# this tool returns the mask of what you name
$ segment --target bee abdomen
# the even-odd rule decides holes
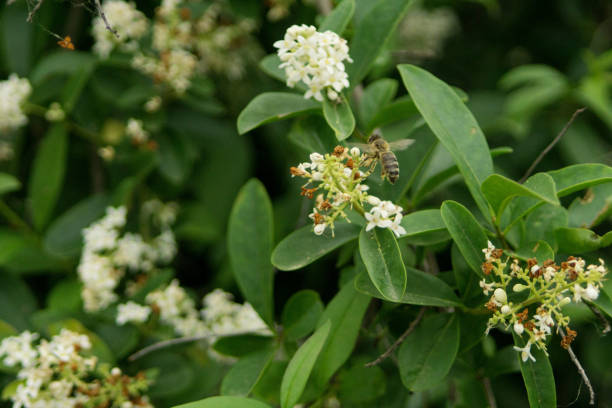
[[[393,183],[399,178],[399,167],[397,159],[394,153],[390,152],[383,153],[381,158],[382,160],[382,165],[387,175],[390,182]]]

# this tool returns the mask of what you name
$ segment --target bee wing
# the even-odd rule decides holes
[[[398,151],[404,150],[414,143],[415,139],[402,139],[400,140],[394,141],[389,143],[389,146],[391,150]]]
[[[360,143],[348,143],[346,144],[350,147],[356,147],[360,149],[363,152],[367,154],[374,154],[376,153],[376,149],[372,146],[368,144]]]

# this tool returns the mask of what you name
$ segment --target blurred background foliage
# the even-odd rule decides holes
[[[55,312],[63,289],[75,284],[74,271],[78,259],[81,229],[100,215],[108,204],[141,202],[154,195],[181,204],[176,230],[180,250],[173,266],[182,283],[201,294],[219,286],[240,296],[228,265],[225,234],[228,216],[237,191],[251,176],[262,180],[273,200],[277,241],[306,222],[308,205],[299,194],[299,184],[289,177],[289,166],[304,160],[310,149],[300,142],[289,122],[274,123],[239,137],[235,125],[237,115],[258,92],[286,89],[283,83],[268,78],[257,64],[262,57],[274,52],[272,45],[291,24],[316,24],[322,2],[288,2],[288,15],[271,21],[267,1],[227,0],[233,14],[254,19],[256,26],[248,41],[243,76],[231,79],[219,71],[197,77],[184,97],[170,99],[161,111],[143,114],[142,105],[151,95],[152,79],[132,69],[121,53],[101,62],[89,52],[93,43],[90,33],[92,13],[81,1],[45,1],[32,24],[25,23],[28,11],[24,2],[0,5],[0,79],[14,72],[30,79],[33,86],[32,102],[43,107],[59,99],[77,128],[70,129],[64,183],[58,201],[45,220],[35,221],[27,187],[9,195],[3,203],[36,225],[25,240],[17,237],[14,228],[0,227],[0,317],[19,330],[44,327]],[[469,94],[469,104],[492,147],[511,146],[515,152],[494,159],[499,172],[517,180],[579,107],[588,107],[537,169],[543,171],[583,162],[612,163],[612,3],[606,0],[578,1],[571,0],[499,2],[495,0],[454,1],[426,0],[414,5],[365,82],[400,77],[394,67],[399,63],[416,63]],[[161,407],[214,394],[223,372],[209,369],[202,378],[190,358],[172,350],[143,359],[139,364],[165,366],[164,386],[151,393]],[[582,326],[575,347],[597,391],[599,406],[612,406],[612,337],[599,338],[601,329],[589,314],[577,307],[571,318]],[[389,406],[407,393],[393,371],[360,372],[360,343],[351,364],[341,374],[340,395],[347,393],[346,406]],[[277,274],[275,280],[276,316],[292,293],[305,288],[317,290],[325,303],[335,294],[339,275],[330,256],[299,274]],[[32,176],[33,160],[50,125],[44,119],[31,114],[29,126],[12,135],[13,159],[0,161],[0,171],[13,174],[25,184]],[[447,401],[448,388],[413,395],[404,406],[481,406],[485,398],[479,384],[462,381],[460,363],[450,375],[457,377],[455,401]],[[580,378],[562,349],[550,347],[560,405],[585,403],[584,386],[580,397]],[[492,385],[500,407],[527,406],[520,374],[496,376]],[[124,125],[129,117],[140,117],[154,133],[158,148],[152,151],[134,149],[121,139]],[[423,198],[426,207],[447,198],[471,200],[456,175]],[[593,188],[602,221],[596,229],[601,235],[610,229],[610,183]],[[453,166],[449,155],[439,145],[421,180]],[[580,216],[579,208],[592,202],[573,195],[564,199],[574,207],[571,224],[589,226],[595,222]],[[511,343],[509,339],[495,333],[482,344],[483,357]],[[389,311],[392,333],[405,330],[407,314],[400,308]],[[48,31],[71,36],[77,51],[62,51]],[[116,145],[116,156],[110,164],[99,158],[98,149],[109,144]],[[100,323],[95,330],[110,343],[115,336],[130,337]],[[376,1],[357,0],[356,23]],[[151,18],[157,2],[136,1],[138,9]],[[350,382],[359,378],[386,383],[385,397],[380,388]],[[81,300],[62,298],[60,307],[71,308]],[[451,269],[450,259],[439,259],[441,270]],[[352,389],[363,389],[361,398],[350,398]]]

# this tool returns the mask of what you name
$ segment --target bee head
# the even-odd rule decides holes
[[[380,132],[377,130],[376,130],[369,136],[368,143],[373,143],[377,140],[383,139],[382,138]]]

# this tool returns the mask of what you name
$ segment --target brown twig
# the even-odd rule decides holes
[[[107,30],[114,34],[117,39],[121,38],[120,37],[117,31],[111,27],[104,12],[100,3],[100,0],[94,0],[95,5],[97,10],[105,25]]]
[[[586,373],[573,351],[570,345],[568,345],[567,350],[570,356],[570,358],[577,368],[577,369],[588,389],[589,389],[590,397],[589,405],[594,405],[595,401],[595,393],[588,377]]]
[[[483,377],[481,380],[483,385],[489,406],[489,408],[497,408],[495,396],[492,388],[490,379],[487,377]]]
[[[407,329],[387,350],[376,359],[373,361],[365,364],[366,367],[371,367],[379,364],[393,353],[393,352],[414,330],[420,321],[422,319],[427,308],[423,306],[415,319],[411,323]]]
[[[555,138],[540,154],[532,164],[520,180],[519,183],[523,184],[531,174],[536,167],[544,157],[558,142],[562,138],[578,115],[587,109],[586,107],[582,107],[575,111],[570,119],[559,133]]]
[[[28,16],[26,20],[29,23],[31,23],[34,16],[41,6],[44,0],[38,0],[37,4],[35,6],[28,14]]]
[[[599,319],[603,326],[602,333],[605,334],[609,333],[612,329],[610,324],[606,317],[602,314],[600,310],[591,303],[589,302],[585,302],[585,303],[590,309],[595,316]]]

